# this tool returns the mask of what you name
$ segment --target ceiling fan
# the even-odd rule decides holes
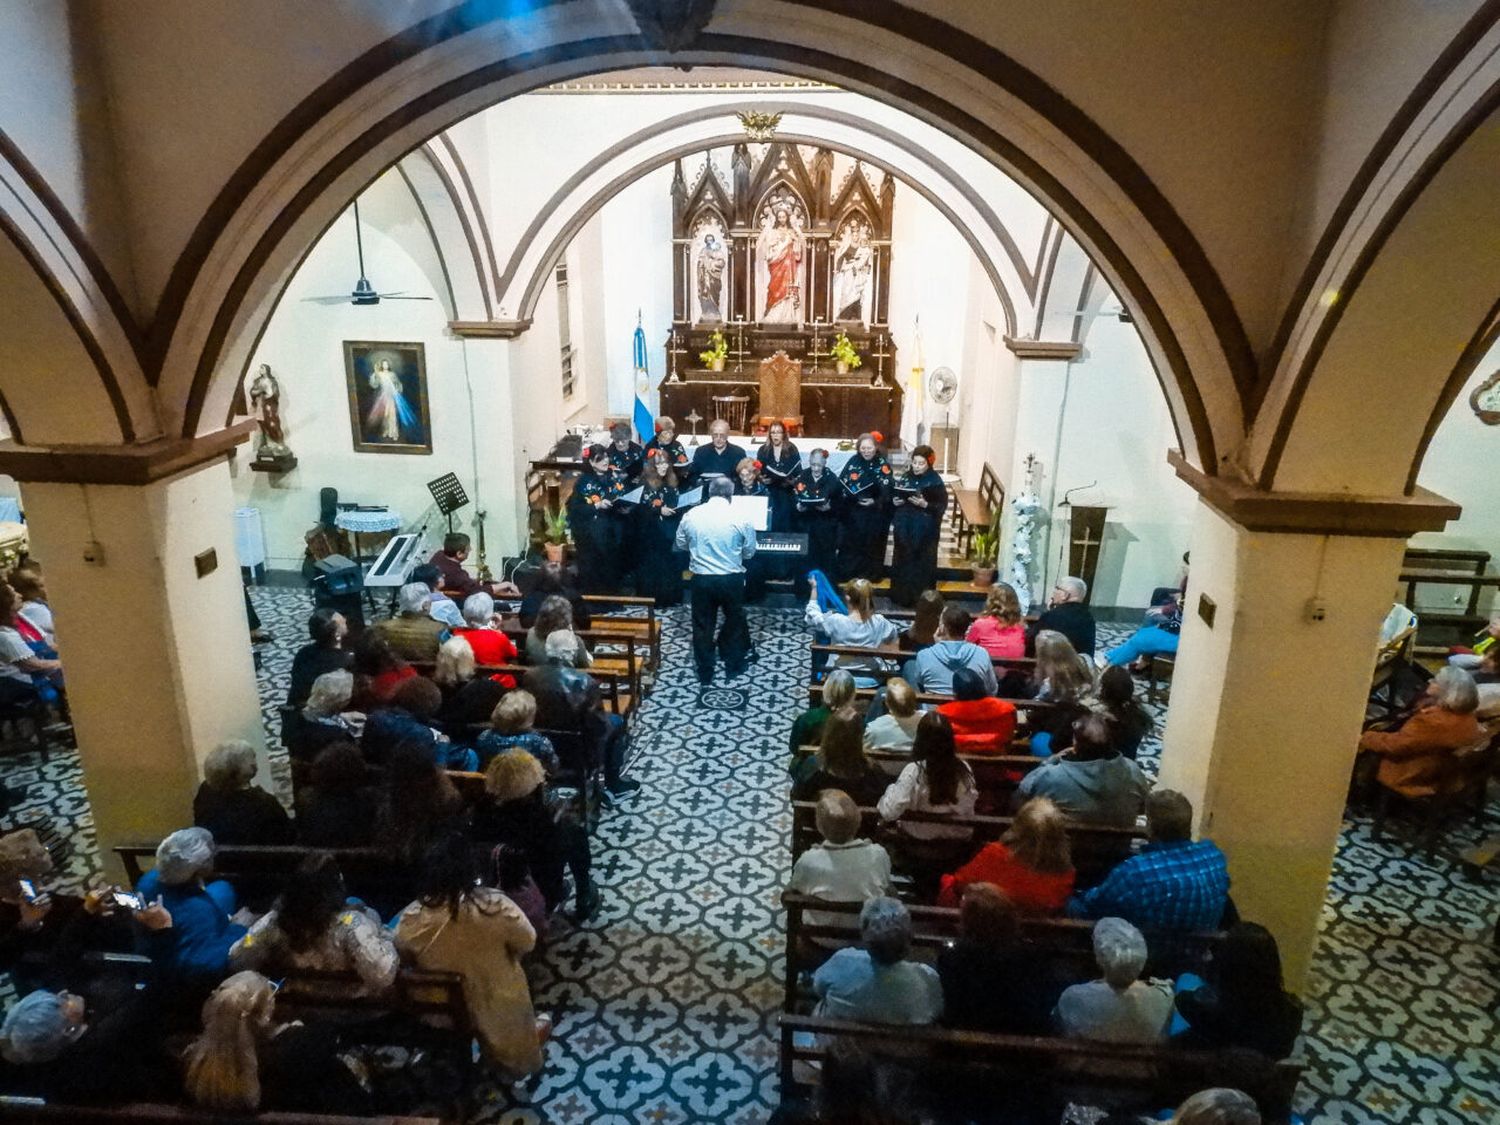
[[[329,305],[348,303],[358,306],[377,305],[383,299],[416,300],[433,300],[430,296],[408,295],[403,291],[383,293],[377,291],[365,275],[358,201],[353,204],[354,222],[359,272],[359,277],[351,293],[347,294],[303,298],[308,302]]]

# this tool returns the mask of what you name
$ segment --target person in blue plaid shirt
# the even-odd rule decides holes
[[[1219,929],[1228,901],[1229,879],[1225,855],[1209,840],[1192,841],[1192,807],[1186,796],[1171,790],[1157,790],[1146,799],[1148,842],[1140,853],[1120,863],[1097,887],[1075,895],[1068,904],[1068,915],[1083,918],[1122,917],[1138,927],[1185,931]]]

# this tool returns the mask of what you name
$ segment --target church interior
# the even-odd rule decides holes
[[[1500,148],[1500,1],[1280,0],[1254,5],[767,0],[0,1],[0,239],[0,765],[0,1121],[289,1122],[929,1122],[1454,1125],[1500,1121],[1500,475]]]

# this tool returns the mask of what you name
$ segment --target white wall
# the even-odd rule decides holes
[[[667,165],[628,185],[598,215],[603,251],[602,309],[596,310],[608,376],[607,413],[632,417],[636,388],[632,346],[638,311],[642,319],[652,386],[658,385],[665,376],[665,342],[672,323],[672,237],[670,187],[673,170]],[[656,413],[658,398],[654,390],[646,404]],[[595,417],[602,417],[606,405],[602,403]]]

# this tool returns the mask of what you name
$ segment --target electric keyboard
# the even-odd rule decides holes
[[[756,531],[757,554],[771,554],[787,556],[806,556],[808,552],[808,535],[804,533],[792,533],[765,531]]]
[[[365,588],[394,588],[405,584],[412,569],[425,559],[425,537],[421,532],[396,534],[387,543],[364,577]]]

